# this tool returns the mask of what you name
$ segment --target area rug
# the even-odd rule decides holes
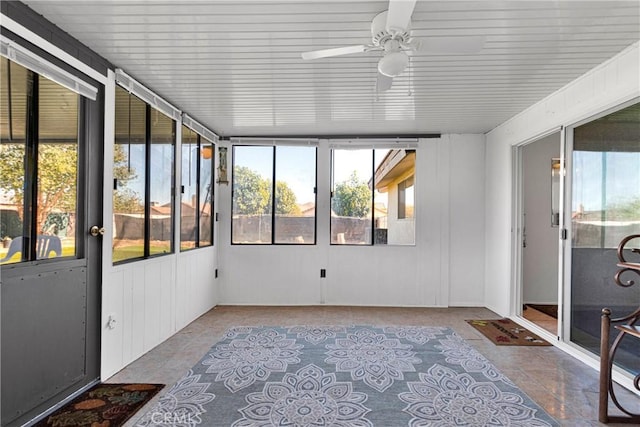
[[[37,427],[49,426],[58,427],[82,426],[99,427],[114,427],[121,426],[163,388],[163,384],[117,384],[103,383],[95,386],[85,392],[35,425]]]
[[[556,422],[484,357],[449,328],[416,326],[297,326],[293,327],[236,327],[227,331],[221,340],[138,421],[136,426],[229,426],[238,427],[261,426],[441,426],[559,426]]]
[[[493,319],[491,320],[466,320],[466,322],[482,333],[487,338],[497,345],[524,346],[548,346],[552,345],[540,337],[509,319]]]
[[[558,307],[557,305],[545,304],[524,304],[525,310],[528,306],[529,307],[539,311],[547,315],[556,319],[558,318]]]

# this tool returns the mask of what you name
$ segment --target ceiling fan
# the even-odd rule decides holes
[[[416,52],[452,54],[474,53],[482,49],[485,40],[483,36],[431,37],[426,40],[420,40],[412,37],[411,26],[411,17],[417,0],[389,0],[389,11],[384,11],[375,16],[371,24],[372,43],[367,45],[361,45],[341,47],[312,51],[302,53],[302,59],[308,60],[373,51],[384,51],[383,55],[378,64],[378,74],[376,86],[377,92],[389,90],[393,83],[393,78],[401,74],[407,67],[409,63],[409,57],[407,52]]]

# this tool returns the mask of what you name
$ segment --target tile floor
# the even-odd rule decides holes
[[[218,306],[189,325],[181,331],[110,378],[107,382],[146,382],[167,384],[167,389],[198,361],[229,327],[243,325],[282,325],[307,324],[327,325],[332,324],[413,325],[446,326],[451,327],[493,363],[535,401],[564,426],[602,426],[597,420],[598,402],[598,372],[554,347],[515,347],[495,346],[474,329],[465,323],[465,319],[482,319],[499,318],[496,314],[485,308],[399,308],[322,306],[306,307]],[[640,397],[618,387],[620,400],[629,408],[636,407],[640,410]],[[130,420],[124,427],[129,427],[153,405],[158,396]],[[618,413],[611,409],[611,414]]]
[[[527,307],[527,309],[522,312],[523,317],[548,331],[554,335],[557,335],[557,319],[531,307]]]

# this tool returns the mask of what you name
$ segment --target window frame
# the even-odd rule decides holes
[[[318,146],[294,145],[297,147],[311,147],[315,149],[315,157],[314,166],[315,170],[314,183],[314,220],[313,231],[314,235],[313,242],[306,243],[286,242],[275,242],[276,232],[275,222],[276,210],[276,196],[277,146],[292,146],[288,144],[274,144],[270,145],[260,144],[233,144],[231,148],[232,155],[231,168],[231,192],[230,245],[247,246],[317,246],[317,228],[318,176]],[[271,239],[270,243],[258,243],[254,242],[246,243],[242,243],[234,242],[233,222],[234,212],[233,208],[234,198],[236,147],[272,147],[272,161],[271,214]]]
[[[411,144],[403,144],[400,146],[394,146],[389,144],[377,145],[364,144],[362,145],[347,145],[338,144],[329,146],[330,152],[330,195],[329,206],[333,209],[333,201],[336,184],[334,171],[335,169],[335,151],[350,151],[355,150],[372,152],[372,171],[370,179],[375,181],[376,167],[376,157],[375,152],[378,150],[395,150],[399,149],[412,150],[417,154],[417,145]],[[337,247],[406,247],[416,246],[416,241],[417,225],[414,221],[414,242],[406,244],[391,244],[387,243],[381,244],[376,244],[376,220],[375,213],[376,191],[374,187],[371,191],[371,215],[370,219],[371,223],[370,239],[370,243],[334,243],[332,237],[333,220],[329,219],[329,245]],[[414,171],[400,182],[403,182],[412,177],[413,177],[414,193],[414,204],[415,202],[415,189],[417,172],[414,165]],[[414,217],[404,218],[397,218],[397,220],[408,220],[410,221],[415,219],[415,205],[414,208]]]
[[[415,217],[415,170],[414,173],[408,176],[404,179],[398,183],[398,195],[397,218],[399,220],[413,220]],[[414,212],[412,216],[407,216],[406,211],[406,189],[413,187],[414,199]],[[411,179],[411,186],[407,186],[406,183]]]
[[[115,266],[175,254],[176,252],[176,232],[175,221],[176,211],[175,207],[176,181],[177,145],[177,122],[174,118],[147,102],[142,98],[131,92],[121,84],[117,82],[115,90],[121,89],[130,97],[135,97],[145,105],[145,116],[144,120],[145,126],[145,166],[144,164],[145,177],[144,188],[145,192],[144,199],[144,221],[143,228],[144,232],[143,243],[143,255],[116,261],[113,261],[113,244],[112,247],[112,265]],[[168,252],[150,254],[151,228],[151,153],[152,139],[151,116],[152,110],[156,110],[160,114],[166,116],[171,122],[173,139],[172,144],[171,192],[171,198],[170,202],[171,206],[170,237],[170,246]],[[117,190],[117,178],[114,178],[113,189]]]
[[[182,127],[187,128],[196,135],[196,150],[198,160],[196,166],[196,175],[195,179],[196,185],[196,213],[194,227],[194,232],[195,238],[194,247],[183,249],[179,244],[179,252],[187,252],[198,249],[215,246],[214,236],[215,236],[214,228],[215,224],[215,191],[214,182],[215,164],[216,144],[190,127],[183,123]],[[211,225],[210,238],[210,243],[202,245],[200,242],[201,232],[201,214],[200,210],[201,194],[201,164],[200,157],[202,154],[202,140],[211,144],[211,158],[205,160],[210,160],[211,164],[211,174],[209,186],[211,190],[210,195],[211,199],[210,220]],[[182,213],[182,196],[184,193],[184,186],[181,176],[180,189],[180,214]],[[180,237],[182,235],[182,215],[180,215]],[[180,244],[182,243],[182,238],[180,238]]]
[[[65,261],[83,258],[85,251],[82,228],[77,225],[84,223],[86,213],[84,204],[81,196],[86,188],[85,179],[80,179],[86,175],[86,161],[87,157],[85,123],[87,115],[86,98],[78,92],[59,82],[27,67],[21,63],[3,55],[0,59],[7,61],[10,70],[11,64],[15,64],[25,69],[26,73],[24,156],[24,191],[22,205],[23,209],[22,226],[22,237],[21,260],[1,265],[3,269]],[[39,165],[40,149],[40,83],[42,77],[65,89],[76,94],[77,98],[76,127],[76,186],[75,209],[74,253],[70,255],[62,255],[53,257],[39,258],[37,254],[38,228]],[[6,72],[8,89],[3,97],[12,97],[11,82],[11,71]],[[12,120],[11,98],[9,101],[8,120]]]

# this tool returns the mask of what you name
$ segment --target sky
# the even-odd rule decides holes
[[[316,184],[315,180],[316,160],[316,147],[308,147],[279,146],[276,149],[276,181],[285,181],[296,195],[298,204],[315,201],[314,188]],[[266,179],[273,180],[273,146],[234,146],[233,161],[235,165],[247,167],[256,172]]]
[[[276,181],[285,181],[296,195],[298,204],[302,204],[315,201],[314,187],[316,186],[316,148],[308,146],[301,147],[287,146],[276,146]],[[358,172],[358,176],[361,180],[368,181],[372,173],[371,149],[348,149],[335,151],[334,164],[334,182],[338,183],[347,180],[354,170]],[[246,166],[260,174],[263,178],[272,179],[273,157],[273,146],[235,146],[233,156],[236,164]],[[151,189],[151,200],[160,204],[167,204],[170,200],[170,176],[166,176],[164,180],[159,180],[160,176],[153,171],[163,170],[170,163],[169,157],[163,157],[155,150],[165,149],[167,155],[171,154],[168,146],[155,145],[152,160],[152,171],[153,175]],[[137,178],[129,182],[128,187],[142,194],[144,179],[144,144],[131,144],[130,161],[131,168],[137,172]],[[389,150],[379,148],[376,152],[376,168]],[[188,174],[188,163],[183,162],[183,173]],[[231,165],[232,157],[230,152],[228,161]],[[123,148],[128,151],[128,145]],[[228,177],[231,178],[231,170]]]
[[[316,148],[307,146],[303,147],[283,146],[276,146],[276,180],[286,182],[296,195],[298,204],[315,201],[315,196],[313,189],[315,185],[316,155]],[[372,170],[372,164],[371,149],[350,150],[336,150],[334,160],[334,182],[338,183],[347,180],[353,171],[357,171],[360,179],[366,181],[371,178]],[[234,164],[248,167],[267,179],[272,179],[273,146],[234,146]],[[376,166],[384,157],[389,150],[376,150]]]
[[[573,177],[572,208],[574,212],[582,205],[583,211],[600,211],[603,207],[603,195],[605,204],[614,204],[627,202],[640,197],[640,152],[617,152],[573,151]],[[606,177],[603,189],[603,173],[606,173]]]

